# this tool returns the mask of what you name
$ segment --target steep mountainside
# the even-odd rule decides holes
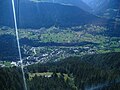
[[[91,10],[92,10],[90,6],[89,6],[81,0],[32,0],[30,1],[35,1],[46,2],[50,2],[63,4],[76,6],[86,11],[91,12]]]
[[[19,23],[18,23],[21,28],[33,28],[48,27],[56,25],[54,26],[68,27],[80,25],[87,24],[102,24],[103,22],[103,20],[102,19],[95,16],[87,12],[86,12],[79,8],[74,6],[67,5],[63,5],[55,3],[48,3],[32,2],[28,1],[30,2],[21,2],[19,6],[21,6],[20,7],[16,9],[17,15],[17,20],[19,17]],[[1,6],[0,12],[2,15],[0,17],[0,24],[3,25],[9,26],[13,26],[13,16],[12,12],[11,3],[8,1],[4,2],[2,2],[0,6]],[[2,6],[6,6],[5,8]],[[18,14],[18,10],[19,8],[19,12]]]
[[[102,15],[100,14],[108,16],[111,17],[109,16],[113,17],[114,15],[114,17],[119,15],[118,14],[120,15],[120,13],[117,12],[119,12],[120,8],[120,1],[118,0],[82,0],[89,5],[93,10],[94,13],[100,15],[98,14]],[[117,15],[116,16],[116,14],[117,14]]]

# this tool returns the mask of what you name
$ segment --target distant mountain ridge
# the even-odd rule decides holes
[[[88,4],[94,11],[96,13],[104,12],[106,9],[120,9],[120,0],[81,0],[84,1],[86,4],[87,2],[87,6]]]
[[[49,2],[63,4],[76,6],[86,11],[91,12],[91,10],[92,10],[90,6],[89,6],[81,0],[29,0],[31,1],[35,1],[39,2],[37,1],[42,2]]]

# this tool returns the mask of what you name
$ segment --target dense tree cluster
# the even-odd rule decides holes
[[[22,76],[21,70],[18,68],[0,68],[0,90],[23,90],[24,89],[22,77],[21,74]]]

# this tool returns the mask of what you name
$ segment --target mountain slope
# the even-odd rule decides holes
[[[63,5],[55,3],[40,3],[32,2],[28,1],[30,2],[22,2],[20,3],[19,12],[19,16],[17,12],[17,20],[19,17],[19,27],[24,28],[32,28],[49,27],[54,25],[57,26],[64,27],[68,27],[80,25],[85,24],[92,24],[90,23],[97,24],[101,24],[103,20],[102,19],[95,16],[87,12],[86,12],[79,8],[74,6],[67,5]],[[13,26],[13,16],[11,8],[11,5],[9,1],[1,3],[0,7],[1,5],[0,13],[2,13],[2,15],[0,17],[0,24],[2,25]],[[2,7],[5,6],[6,6],[6,8]],[[15,9],[18,10],[18,9],[19,8]],[[6,5],[9,4],[8,6]]]
[[[98,13],[106,11],[106,9],[120,9],[120,1],[118,0],[82,0],[89,5],[94,11],[96,13]]]
[[[68,58],[67,58],[58,62],[42,64],[36,64],[25,67],[25,73],[27,84],[29,90],[71,90],[113,90],[120,90],[120,82],[119,77],[120,79],[120,74],[119,70],[120,70],[119,66],[120,60],[120,53],[107,53],[109,54],[97,55],[93,55],[89,58],[88,56],[83,56],[87,58],[76,57]],[[23,88],[22,74],[20,68],[16,67],[11,67],[13,68],[0,68],[0,83],[1,90],[10,90],[8,89],[15,90],[23,90],[24,86]],[[104,69],[101,68],[103,67],[105,62],[109,62],[111,64],[110,67],[113,66],[111,69],[108,69],[107,67]],[[88,60],[96,62],[94,64],[93,66]],[[103,65],[100,64],[100,66],[99,66],[99,62],[103,62]],[[96,60],[98,59],[101,60],[101,61]],[[118,66],[117,68],[116,63]],[[115,59],[113,58],[116,57]]]
[[[46,2],[50,2],[57,3],[64,4],[68,5],[66,4],[76,6],[86,11],[90,12],[92,10],[91,7],[90,7],[85,3],[81,0],[32,0],[30,1],[35,1]]]

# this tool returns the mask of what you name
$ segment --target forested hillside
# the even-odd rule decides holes
[[[99,25],[106,24],[106,20],[105,20],[101,18],[91,14],[87,12],[80,8],[73,5],[66,5],[58,3],[42,2],[33,2],[28,0],[28,1],[23,2],[19,2],[19,5],[17,1],[15,4],[16,8],[16,15],[19,28],[32,28],[32,29],[44,27],[58,26],[59,27],[68,27],[81,25],[88,24],[97,24]],[[0,26],[6,26],[13,27],[14,25],[12,9],[12,6],[11,1],[7,0],[3,1],[0,4],[0,13],[2,13],[0,17]],[[6,6],[5,8],[3,7]]]
[[[120,53],[107,53],[109,54],[98,55],[94,55],[88,56],[88,55],[81,57],[73,57],[67,58],[58,62],[42,64],[39,64],[31,65],[27,67],[25,67],[28,90],[71,90],[91,90],[92,88],[96,90],[119,90],[120,88],[120,83],[119,79],[120,75],[120,70],[119,66],[120,62]],[[23,87],[21,76],[19,68],[15,67],[11,68],[0,68],[0,73],[1,71],[0,78],[0,84],[1,90],[21,90]],[[109,57],[110,58],[105,58],[105,57]],[[14,75],[13,73],[14,71]]]

